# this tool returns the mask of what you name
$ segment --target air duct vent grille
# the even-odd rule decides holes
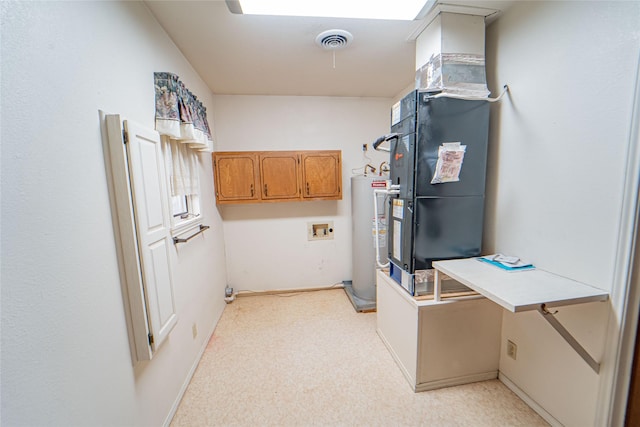
[[[352,34],[348,32],[343,30],[334,29],[332,30],[328,30],[321,33],[317,36],[315,40],[318,45],[327,50],[335,50],[344,48],[352,42],[353,38]]]

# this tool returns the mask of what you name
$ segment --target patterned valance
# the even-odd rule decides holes
[[[155,119],[156,131],[182,143],[188,144],[191,148],[202,151],[213,152],[213,144],[211,133],[206,114],[206,109],[203,105],[184,85],[175,74],[164,72],[154,72],[156,114]]]

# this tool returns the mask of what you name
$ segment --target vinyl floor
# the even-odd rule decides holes
[[[376,332],[376,313],[356,313],[342,288],[294,294],[240,297],[226,307],[170,426],[475,426],[548,426],[546,422],[497,379],[418,393],[413,391]]]

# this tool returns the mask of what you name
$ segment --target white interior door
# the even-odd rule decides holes
[[[152,349],[157,349],[166,339],[177,322],[173,291],[173,284],[170,261],[170,252],[173,244],[170,228],[168,197],[166,189],[166,175],[159,133],[125,120],[124,123],[135,224],[141,266],[144,295],[149,326],[149,336]]]

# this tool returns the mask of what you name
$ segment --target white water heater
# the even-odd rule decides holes
[[[378,239],[382,254],[386,254],[386,223],[384,201],[382,197],[377,198],[378,208],[378,217],[375,219],[374,206],[374,188],[384,188],[386,177],[374,175],[358,175],[351,178],[352,246],[352,264],[353,270],[351,287],[344,287],[357,311],[362,311],[375,309],[376,295],[376,265],[375,240]],[[378,234],[376,234],[375,221],[378,221]]]

